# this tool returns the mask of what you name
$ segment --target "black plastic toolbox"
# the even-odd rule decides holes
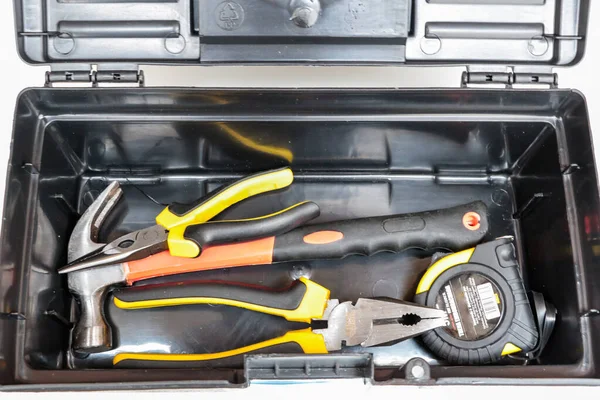
[[[366,2],[353,0],[324,1],[313,27],[301,27],[290,20],[288,2],[263,0],[207,1],[15,0],[19,52],[27,62],[52,64],[45,88],[26,89],[17,100],[4,212],[1,255],[0,381],[6,390],[36,388],[62,389],[159,388],[207,386],[244,386],[253,378],[283,379],[364,377],[380,384],[402,384],[413,379],[401,367],[416,356],[427,362],[428,384],[451,384],[476,380],[479,384],[520,383],[599,384],[600,315],[600,213],[597,177],[585,98],[578,92],[557,88],[552,66],[576,63],[583,55],[589,1],[464,1],[431,0]],[[70,298],[64,278],[55,271],[66,263],[67,240],[78,217],[109,181],[120,181],[128,207],[103,235],[108,238],[153,224],[161,203],[188,202],[227,182],[253,172],[290,165],[296,174],[295,183],[286,191],[246,201],[223,214],[222,218],[260,216],[306,198],[320,204],[323,213],[317,222],[446,207],[481,199],[489,206],[490,239],[512,234],[528,288],[542,293],[559,311],[557,327],[537,364],[523,365],[517,361],[482,367],[453,366],[435,358],[417,339],[363,353],[318,356],[252,356],[237,365],[217,365],[202,369],[111,369],[111,352],[77,359],[68,351]],[[302,64],[417,63],[488,64],[467,69],[461,89],[210,89],[122,87],[51,87],[59,82],[143,84],[142,63],[204,64],[249,62]],[[133,320],[108,304],[106,310],[121,348],[156,350],[168,345],[171,352],[214,351],[271,337],[281,329],[277,318],[221,306],[140,311]],[[420,276],[430,263],[429,254],[411,251],[332,261],[294,263],[191,274],[185,278],[246,282],[279,288],[302,274],[325,286],[340,300],[353,300],[360,296],[387,296],[410,300]],[[551,87],[519,89],[514,86],[523,82]],[[181,280],[182,276],[171,276],[160,282]]]

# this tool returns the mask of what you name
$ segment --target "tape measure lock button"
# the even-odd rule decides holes
[[[505,268],[513,267],[517,265],[517,259],[516,259],[514,246],[510,243],[501,245],[496,248],[496,253],[498,261],[501,266]]]

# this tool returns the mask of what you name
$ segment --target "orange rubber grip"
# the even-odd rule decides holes
[[[140,280],[169,275],[216,269],[251,265],[272,264],[275,237],[269,237],[262,239],[246,242],[206,247],[198,258],[188,258],[171,256],[169,251],[164,251],[140,260],[131,261],[123,264],[127,279],[128,286]]]

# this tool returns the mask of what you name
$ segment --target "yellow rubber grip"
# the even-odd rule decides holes
[[[189,225],[180,225],[171,229],[168,234],[168,243],[171,256],[190,258],[195,258],[199,256],[201,252],[201,250],[197,243],[184,237],[186,229]],[[213,221],[207,222],[213,224],[226,222],[253,221],[263,219],[270,218],[289,211],[290,210],[308,202],[307,200],[296,204],[285,209],[265,216],[240,220]]]
[[[142,300],[129,302],[119,299],[117,294],[114,298],[114,303],[117,308],[131,310],[197,304],[203,304],[224,305],[242,308],[263,313],[282,317],[291,322],[300,322],[309,323],[314,319],[321,319],[327,306],[330,295],[330,291],[324,287],[306,278],[303,277],[299,280],[305,285],[306,290],[302,299],[296,309],[279,309],[256,304],[223,298],[211,297],[184,297]]]
[[[117,365],[120,362],[128,360],[147,361],[178,362],[189,362],[215,360],[240,355],[286,343],[297,343],[305,354],[326,354],[328,353],[323,336],[319,334],[312,332],[311,328],[301,330],[291,331],[280,337],[232,350],[215,353],[201,354],[172,354],[150,353],[121,353],[116,355],[113,360],[113,365]]]
[[[156,218],[156,223],[169,231],[168,245],[172,255],[191,258],[198,256],[197,252],[190,252],[189,246],[181,246],[180,242],[185,241],[183,235],[184,229],[174,229],[178,227],[184,227],[195,224],[203,223],[208,221],[229,207],[245,199],[259,194],[284,188],[290,185],[294,181],[293,173],[290,168],[284,168],[260,173],[242,179],[222,189],[217,191],[215,195],[210,197],[183,215],[176,215],[167,206]]]

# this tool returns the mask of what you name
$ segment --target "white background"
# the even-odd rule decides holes
[[[425,87],[455,87],[459,85],[462,68],[352,67],[178,67],[176,72],[173,67],[154,67],[148,66],[144,68],[147,86],[250,87]],[[270,386],[254,384],[244,391],[213,391],[211,398],[227,399],[239,396],[286,398],[328,397],[347,398],[373,396],[380,398],[419,397],[451,399],[490,399],[511,396],[537,398],[549,394],[561,399],[583,397],[600,399],[600,389],[580,388],[523,388],[514,386],[496,387],[431,388],[405,387],[401,388],[364,386],[360,380],[349,383],[319,383],[288,386]],[[43,85],[46,67],[34,67],[25,65],[18,56],[16,51],[12,0],[0,0],[0,77],[2,84],[0,102],[0,198],[4,198],[5,179],[11,141],[13,112],[17,95],[24,88]],[[600,23],[600,0],[594,0],[592,6],[586,58],[578,65],[567,69],[558,69],[560,87],[578,89],[586,95],[593,129],[600,133]],[[76,399],[82,397],[104,399],[108,396],[127,397],[128,393],[95,394],[69,393],[38,393],[45,398]],[[178,392],[178,399],[197,398],[198,393]],[[145,397],[165,398],[165,394],[146,392]],[[23,395],[0,393],[3,400]],[[596,154],[600,148],[600,140],[595,134]]]

